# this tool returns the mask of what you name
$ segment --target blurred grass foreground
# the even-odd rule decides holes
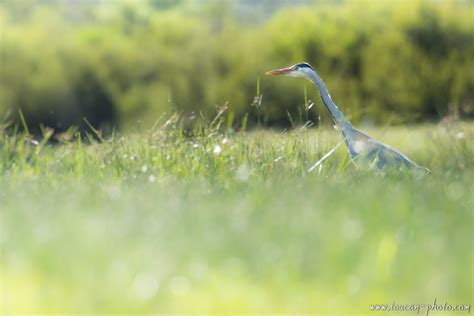
[[[300,119],[305,100],[302,82],[285,80],[257,80],[265,71],[303,61],[309,61],[319,72],[337,102],[354,121],[399,123],[438,119],[448,114],[466,117],[474,116],[474,70],[473,1],[376,1],[368,0],[346,1],[230,1],[154,0],[128,1],[46,0],[42,1],[4,0],[0,2],[1,57],[0,78],[0,116],[19,122],[18,109],[22,110],[31,129],[37,131],[41,124],[61,132],[73,125],[84,127],[84,116],[93,126],[105,130],[117,127],[135,126],[138,120],[149,126],[164,113],[183,113],[190,117],[188,124],[194,125],[202,117],[214,117],[217,106],[229,102],[230,110],[226,113],[233,124],[238,125],[247,114],[249,125],[259,120],[266,125],[290,126],[289,116]],[[325,116],[316,90],[310,86],[307,97],[318,105],[306,116],[314,122],[320,114]],[[250,106],[257,93],[263,95],[263,101],[258,108]]]
[[[69,140],[59,146],[33,140],[25,133],[10,137],[0,133],[0,204],[1,212],[0,311],[6,315],[29,313],[60,314],[162,313],[237,314],[369,314],[369,304],[430,304],[435,298],[442,304],[471,304],[473,295],[472,240],[474,199],[474,124],[458,123],[448,128],[430,125],[406,128],[370,129],[371,134],[402,150],[419,163],[430,168],[433,173],[420,181],[406,175],[376,175],[355,170],[342,146],[314,172],[306,171],[340,140],[337,132],[324,129],[297,129],[287,134],[264,131],[248,133],[222,133],[215,130],[219,123],[189,137],[169,121],[148,131],[123,137],[116,134],[111,138],[85,145],[80,138]],[[467,315],[460,312],[432,315]]]

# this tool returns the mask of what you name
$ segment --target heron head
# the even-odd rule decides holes
[[[268,76],[283,75],[295,77],[302,77],[307,76],[307,73],[315,70],[308,63],[304,62],[300,63],[299,63],[287,68],[283,68],[270,71],[267,71],[265,74]]]

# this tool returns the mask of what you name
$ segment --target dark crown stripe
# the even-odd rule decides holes
[[[302,63],[297,64],[298,67],[303,68],[308,68],[313,69],[308,63],[304,62]]]

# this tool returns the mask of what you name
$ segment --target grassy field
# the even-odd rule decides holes
[[[432,174],[420,180],[407,175],[381,175],[355,170],[342,146],[318,168],[308,173],[309,168],[340,141],[336,132],[322,128],[300,129],[289,132],[260,131],[243,133],[225,133],[213,128],[204,129],[192,138],[183,136],[183,131],[169,124],[141,133],[118,135],[89,143],[62,134],[60,143],[54,145],[22,135],[8,137],[0,131],[1,285],[1,314],[30,313],[207,313],[212,314],[289,313],[369,314],[369,304],[431,304],[435,298],[439,304],[471,304],[473,295],[472,243],[474,198],[474,124],[457,123],[447,128],[434,125],[366,129],[368,133],[403,151],[418,163],[431,169]]]

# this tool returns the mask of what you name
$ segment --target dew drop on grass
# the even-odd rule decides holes
[[[154,175],[150,175],[148,178],[148,180],[151,184],[152,183],[156,182],[156,177]]]
[[[142,272],[136,276],[133,280],[132,285],[132,289],[137,298],[144,300],[148,300],[155,296],[159,288],[159,282],[157,278],[153,273],[149,272]]]

